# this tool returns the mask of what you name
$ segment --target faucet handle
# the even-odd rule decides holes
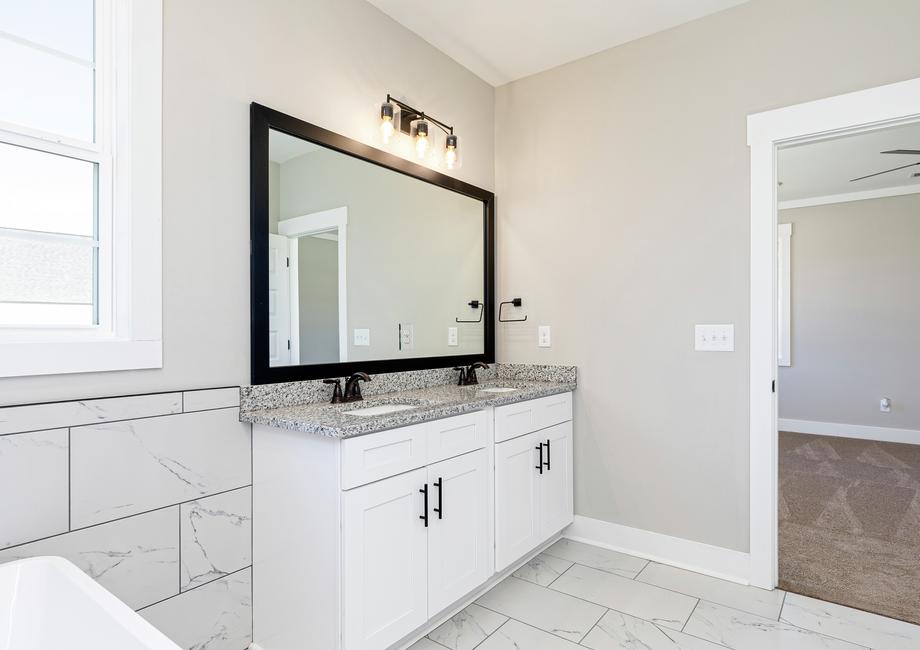
[[[462,386],[467,384],[467,380],[466,369],[463,367],[455,367],[452,369],[460,372],[457,385]]]
[[[331,399],[331,403],[334,404],[341,402],[343,399],[341,384],[341,379],[324,379],[322,383],[329,384],[334,384],[333,394]]]

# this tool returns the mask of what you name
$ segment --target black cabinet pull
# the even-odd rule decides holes
[[[426,483],[423,488],[418,491],[424,495],[424,512],[419,518],[423,520],[426,528],[428,527],[428,484]]]
[[[543,443],[541,443],[535,447],[539,452],[539,461],[536,467],[541,475],[543,474],[544,461],[543,460]]]
[[[545,467],[547,471],[551,470],[551,459],[550,461],[551,448],[550,439],[547,439],[545,444],[546,448],[546,456]]]
[[[443,518],[443,504],[442,506],[443,488],[442,477],[438,477],[438,479],[433,485],[438,488],[438,507],[433,509],[434,512],[438,513],[438,518],[439,520]]]

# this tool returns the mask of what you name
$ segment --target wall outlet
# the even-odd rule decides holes
[[[551,326],[546,325],[542,325],[538,327],[538,347],[551,347]]]
[[[405,351],[414,349],[414,325],[410,323],[399,323],[399,349]]]
[[[354,346],[370,346],[370,329],[359,329],[355,328],[354,331]]]
[[[734,324],[699,324],[695,326],[695,350],[700,351],[707,351],[730,352],[734,351]]]
[[[453,347],[459,345],[458,336],[458,327],[448,327],[447,345]]]
[[[891,411],[891,402],[890,398],[884,397],[880,401],[880,412],[884,412],[886,413]]]

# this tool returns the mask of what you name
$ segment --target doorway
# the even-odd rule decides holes
[[[748,117],[748,140],[751,150],[751,260],[750,419],[750,583],[770,590],[778,585],[778,403],[776,391],[779,346],[778,326],[779,301],[777,263],[778,212],[777,189],[777,152],[783,147],[837,138],[846,135],[886,128],[920,120],[920,78],[753,115]]]

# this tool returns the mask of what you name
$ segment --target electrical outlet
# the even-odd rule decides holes
[[[548,325],[543,325],[538,327],[538,347],[551,347],[551,327]]]
[[[447,346],[454,347],[459,345],[458,336],[458,327],[449,327],[448,329]]]
[[[702,351],[734,352],[734,324],[699,324],[695,326],[695,350]]]
[[[414,350],[414,325],[410,323],[399,323],[399,345],[401,351]]]
[[[354,346],[370,346],[370,329],[354,329]]]

